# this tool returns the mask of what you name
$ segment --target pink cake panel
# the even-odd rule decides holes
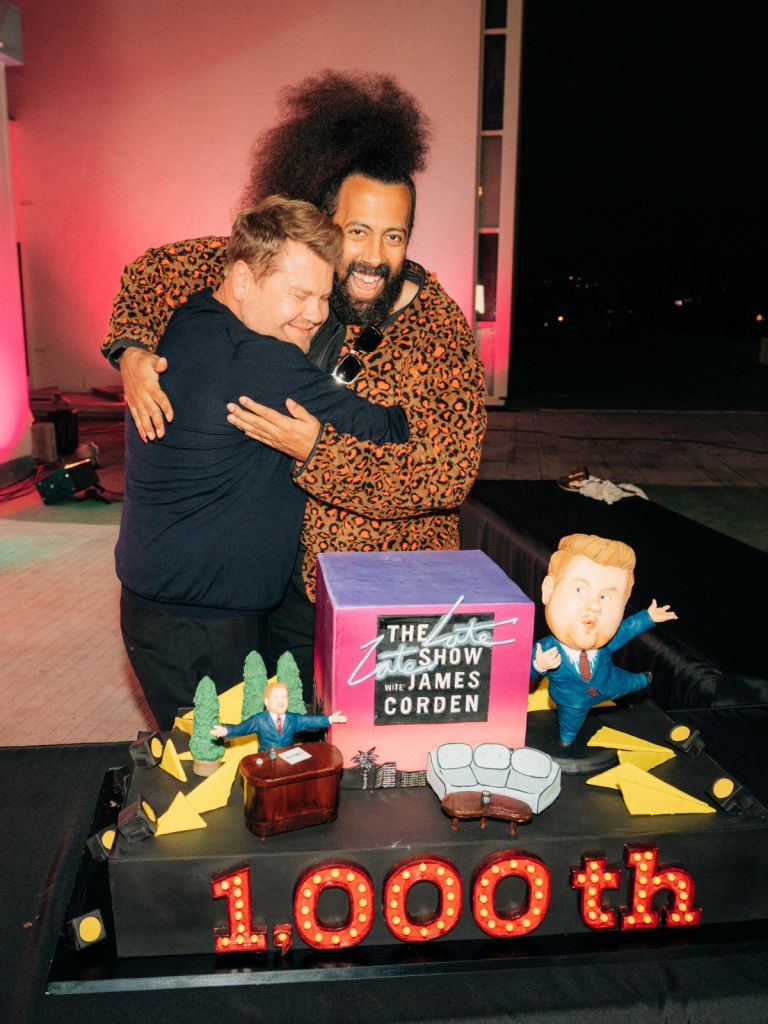
[[[317,688],[326,710],[340,710],[348,716],[348,723],[333,729],[333,740],[348,762],[359,751],[374,747],[381,761],[395,761],[400,769],[424,769],[428,751],[444,741],[459,740],[473,744],[493,740],[512,746],[524,745],[534,605],[504,573],[481,552],[400,552],[320,556],[316,654]],[[417,600],[420,593],[433,600]]]

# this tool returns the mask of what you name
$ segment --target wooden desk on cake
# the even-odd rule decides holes
[[[246,824],[251,832],[263,839],[275,834],[335,820],[338,806],[340,776],[343,760],[340,751],[330,743],[311,742],[276,750],[276,758],[270,759],[268,751],[244,757],[240,766],[244,787]],[[288,763],[280,754],[298,748],[311,756],[295,763]]]

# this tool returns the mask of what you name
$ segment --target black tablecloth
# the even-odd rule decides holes
[[[530,1024],[593,1024],[598,1019],[635,1024],[718,1024],[729,1020],[747,1024],[764,1024],[768,1016],[768,950],[763,939],[718,950],[710,948],[675,958],[650,950],[636,960],[577,962],[568,959],[499,971],[338,982],[330,969],[327,982],[249,987],[240,985],[92,995],[45,995],[46,977],[105,770],[128,761],[125,744],[76,747],[0,748],[0,766],[3,837],[0,853],[3,905],[0,957],[0,1018],[10,1024],[102,1024],[106,1021],[160,1021],[164,1024],[261,1021],[324,1024],[355,1022],[515,1021]],[[706,736],[717,733],[726,749],[764,732],[766,711],[697,711]],[[759,759],[741,780],[766,794]]]
[[[554,482],[479,481],[461,512],[462,548],[482,548],[537,602],[536,637],[548,633],[540,602],[541,585],[550,556],[563,536],[579,531],[625,541],[635,549],[637,557],[634,588],[627,607],[628,613],[648,607],[654,597],[661,604],[670,604],[680,619],[655,627],[615,656],[617,662],[634,671],[653,670],[652,697],[664,709],[748,705],[768,702],[768,646],[764,641],[768,619],[768,555],[639,497],[623,499],[611,506],[562,489]]]

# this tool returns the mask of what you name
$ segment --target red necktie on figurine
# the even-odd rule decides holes
[[[585,681],[589,681],[591,677],[591,671],[588,654],[587,654],[586,650],[581,650],[579,657],[579,669],[582,676]]]
[[[278,734],[282,734],[283,725],[282,716],[278,714],[276,717],[276,725]]]

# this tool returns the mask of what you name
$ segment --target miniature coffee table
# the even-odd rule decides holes
[[[509,821],[509,835],[515,835],[517,824],[529,822],[533,816],[532,810],[528,804],[514,798],[485,791],[464,791],[449,793],[441,801],[441,807],[444,813],[451,817],[453,831],[458,829],[460,819],[471,819],[480,818],[480,829],[486,828],[488,818]]]

